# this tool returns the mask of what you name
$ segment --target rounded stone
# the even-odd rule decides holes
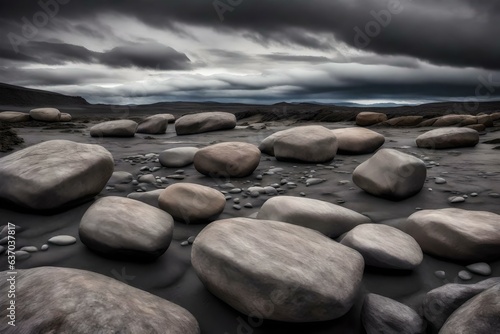
[[[93,137],[132,137],[135,135],[138,125],[135,121],[129,120],[117,120],[111,121],[103,122],[93,126],[90,130],[90,135]]]
[[[38,108],[30,110],[29,114],[31,118],[38,121],[49,122],[59,122],[60,120],[61,114],[59,110],[55,108]]]
[[[189,165],[193,163],[194,156],[199,149],[195,147],[180,147],[176,148],[169,149],[164,151],[159,154],[159,161],[163,167],[168,167],[175,168],[184,167]]]
[[[336,136],[338,143],[338,154],[346,154],[351,155],[372,153],[382,146],[385,141],[385,137],[377,132],[364,128],[356,127],[354,128],[343,128],[332,130],[332,133]]]
[[[160,116],[153,115],[145,118],[144,120],[139,123],[137,129],[136,133],[153,134],[163,134],[166,132],[168,124],[168,119],[164,117]]]
[[[438,149],[468,147],[475,146],[479,141],[479,135],[477,131],[469,128],[452,128],[442,128],[429,131],[419,136],[416,140],[417,146],[421,148]]]
[[[175,124],[175,128],[177,135],[186,135],[203,133],[213,131],[234,129],[236,125],[236,118],[234,114],[223,112],[204,112],[202,113],[192,114],[183,116],[176,120]]]
[[[357,114],[356,119],[356,124],[360,126],[369,126],[377,124],[386,121],[388,119],[386,115],[382,113],[374,112],[361,112]]]
[[[65,246],[75,244],[77,240],[76,239],[75,237],[67,235],[59,235],[57,236],[51,237],[48,241],[48,243],[60,246]]]

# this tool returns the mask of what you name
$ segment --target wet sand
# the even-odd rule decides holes
[[[144,264],[106,259],[88,250],[80,241],[70,246],[51,246],[47,251],[34,253],[26,260],[17,262],[18,269],[46,266],[68,267],[88,270],[119,279],[131,285],[169,300],[187,309],[196,317],[203,333],[364,333],[359,318],[363,294],[369,292],[380,294],[397,300],[419,311],[422,298],[430,290],[449,282],[474,283],[486,278],[476,275],[468,282],[461,281],[456,275],[469,263],[455,263],[425,255],[424,260],[417,270],[403,273],[365,268],[363,287],[357,302],[348,314],[334,321],[306,324],[290,324],[249,318],[233,309],[207,291],[198,278],[190,264],[191,246],[181,246],[181,242],[198,233],[205,225],[187,225],[176,222],[173,241],[166,253],[153,263]],[[470,210],[482,210],[500,214],[500,198],[488,195],[500,192],[500,157],[494,145],[482,143],[500,137],[500,133],[491,127],[476,147],[447,150],[429,150],[416,148],[415,138],[429,128],[373,128],[387,137],[383,148],[395,148],[408,153],[416,152],[418,157],[440,164],[428,169],[428,180],[420,193],[404,201],[395,202],[375,197],[363,192],[352,183],[351,174],[355,167],[369,158],[372,154],[355,156],[339,155],[331,163],[322,165],[279,162],[273,157],[262,155],[261,163],[252,176],[243,179],[217,180],[201,175],[191,166],[184,168],[186,177],[183,181],[169,180],[169,184],[180,182],[190,182],[216,187],[228,181],[242,189],[258,183],[264,186],[279,182],[283,177],[277,173],[273,175],[264,175],[262,180],[257,180],[255,175],[262,174],[274,166],[283,168],[288,180],[297,183],[297,189],[286,189],[286,195],[297,196],[303,191],[308,198],[319,199],[341,205],[369,216],[373,221],[397,227],[418,208],[431,209],[454,207]],[[25,141],[25,147],[44,141],[55,139],[65,139],[79,142],[101,144],[113,154],[115,161],[115,171],[128,171],[136,176],[143,164],[132,165],[123,159],[137,154],[158,153],[169,148],[185,146],[202,147],[211,143],[226,141],[242,141],[257,144],[273,132],[287,128],[281,123],[275,123],[262,130],[252,130],[242,126],[232,130],[177,137],[171,123],[166,134],[153,136],[138,134],[133,138],[90,138],[88,128],[69,130],[20,127],[17,132]],[[92,202],[88,202],[56,215],[33,215],[0,208],[0,226],[10,222],[23,227],[16,235],[16,247],[33,246],[41,247],[53,235],[66,234],[78,237],[78,227],[81,217]],[[246,217],[256,213],[268,197],[263,195],[256,198],[244,198],[243,194],[231,195],[241,199],[242,210],[233,209],[233,200],[228,200],[221,218]],[[99,196],[124,196],[136,190],[130,183],[119,190],[103,190]],[[299,178],[310,174],[328,180],[323,183],[307,187]],[[450,204],[447,199],[454,194],[468,194],[478,192],[478,197],[468,197],[464,203]],[[352,122],[320,123],[329,128],[355,126]],[[152,174],[162,177],[173,174],[178,168],[164,168]],[[493,276],[500,276],[500,261],[490,263]],[[447,278],[443,280],[433,275],[436,270],[445,270]],[[446,178],[447,184],[434,184],[434,176]],[[6,261],[1,261],[0,270],[6,270]],[[252,203],[253,209],[242,207],[246,203]],[[147,163],[149,167],[162,166],[158,163]],[[152,184],[148,190],[157,189]],[[11,153],[0,153],[0,157]],[[349,181],[345,185],[338,181]],[[90,127],[92,122],[84,125]]]

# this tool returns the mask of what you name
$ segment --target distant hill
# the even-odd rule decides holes
[[[70,106],[85,106],[90,104],[83,98],[78,96],[68,96],[57,93],[11,85],[3,83],[0,83],[0,105],[4,106],[27,107],[47,107]]]

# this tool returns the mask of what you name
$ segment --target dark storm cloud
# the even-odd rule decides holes
[[[59,6],[58,15],[70,19],[82,19],[91,18],[98,14],[120,14],[137,18],[146,24],[157,27],[172,27],[175,22],[210,27],[221,30],[238,31],[263,42],[290,43],[317,49],[327,49],[332,45],[318,34],[330,35],[352,46],[382,54],[405,55],[444,65],[480,67],[500,70],[500,44],[497,39],[500,34],[500,3],[495,0],[474,1],[470,0],[341,0],[337,1],[323,0],[282,1],[276,0],[205,1],[195,0],[144,1],[130,0],[114,1],[92,0],[74,0]],[[2,2],[1,17],[8,21],[14,20],[21,25],[23,16],[30,19],[42,8],[37,1]],[[56,0],[42,0],[42,3],[57,3]]]

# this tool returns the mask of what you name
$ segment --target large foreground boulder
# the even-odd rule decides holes
[[[498,333],[500,328],[500,284],[498,284],[474,297],[463,305],[450,316],[439,333],[442,334],[467,334],[471,333],[478,334],[487,334]]]
[[[61,333],[84,334],[92,333],[109,334],[119,333],[140,334],[147,333],[196,334],[200,331],[196,319],[185,309],[166,300],[106,276],[88,271],[67,268],[47,267],[41,267],[32,269],[17,270],[16,281],[15,327],[8,324],[10,311],[7,297],[10,285],[5,278],[0,281],[0,290],[2,294],[0,315],[2,319],[0,323],[0,332],[5,334],[24,333]]]
[[[0,121],[11,123],[24,122],[26,122],[30,120],[30,116],[28,113],[12,111],[3,111],[5,112],[0,112]]]
[[[114,161],[110,152],[98,145],[84,144],[63,140],[52,140],[35,145],[11,154],[0,159],[0,200],[11,202],[21,207],[36,210],[53,210],[79,203],[96,195],[104,188],[114,169]]]
[[[379,224],[364,224],[355,227],[344,236],[341,243],[358,251],[364,258],[365,264],[370,266],[387,269],[406,270],[412,270],[419,266],[423,259],[423,254],[421,249],[417,242],[410,236],[400,230],[390,226]]]
[[[362,322],[367,334],[421,334],[425,333],[425,325],[423,320],[414,310],[407,306],[389,298],[379,295],[370,293],[365,298],[362,310],[361,317]]]
[[[424,315],[428,322],[437,330],[441,328],[452,313],[470,299],[480,293],[500,283],[500,277],[494,277],[475,284],[448,284],[434,289],[427,293],[423,301],[422,306]]]
[[[433,255],[454,260],[475,262],[493,260],[500,258],[500,215],[489,212],[464,210],[455,208],[448,208],[436,210],[425,210],[419,211],[413,214],[407,219],[404,230],[414,238],[419,244],[424,252]]]
[[[175,128],[177,135],[186,135],[203,133],[213,131],[234,129],[236,125],[236,118],[234,114],[223,112],[205,112],[203,113],[192,114],[183,116],[176,120],[175,124]]]
[[[195,153],[193,161],[195,169],[202,174],[212,177],[245,177],[253,173],[259,164],[261,155],[260,151],[255,145],[241,142],[228,142],[212,145],[199,150]]]
[[[159,161],[162,166],[166,167],[177,168],[184,167],[193,163],[194,156],[199,149],[195,147],[180,147],[176,148],[168,149],[159,154]]]
[[[475,146],[479,141],[479,135],[477,131],[469,128],[461,128],[452,127],[448,128],[442,128],[429,131],[417,137],[416,142],[417,146],[421,148],[440,149],[452,148],[469,147]]]
[[[212,222],[195,239],[192,250],[192,264],[199,278],[212,293],[236,309],[243,313],[257,318],[291,322],[309,322],[335,319],[345,314],[353,304],[362,280],[364,264],[360,254],[310,229],[282,222],[236,218]]]
[[[359,127],[355,128],[344,128],[332,130],[338,141],[338,154],[365,154],[374,152],[384,144],[385,140],[384,136],[374,131],[364,128]]]
[[[90,135],[93,137],[132,137],[135,135],[138,125],[135,121],[129,120],[117,120],[113,121],[109,121],[97,124],[93,126],[90,130]]]
[[[411,155],[392,149],[381,149],[375,153],[372,157],[361,164],[354,170],[352,178],[354,183],[363,190],[373,195],[395,200],[402,200],[417,194],[422,188],[426,179],[427,171],[425,164],[423,161]]]
[[[356,124],[359,126],[369,126],[377,124],[388,120],[386,115],[382,113],[372,112],[360,112],[356,117]]]
[[[163,134],[166,132],[168,124],[168,119],[162,116],[153,115],[146,118],[141,122],[139,124],[137,128],[137,133],[152,134]]]
[[[304,162],[319,163],[326,162],[332,160],[336,155],[338,146],[337,139],[332,131],[322,126],[313,125],[311,126],[301,126],[277,132],[266,138],[260,144],[259,149],[264,153],[275,156],[279,160],[288,160]]]
[[[36,109],[31,109],[29,113],[30,115],[34,120],[46,122],[59,122],[60,120],[61,114],[59,110],[55,108],[38,108]]]
[[[190,183],[178,183],[173,185],[168,186],[160,195],[158,202],[161,209],[167,212],[177,220],[188,224],[193,223],[206,223],[214,220],[224,209],[226,202],[225,197],[221,192],[209,187]]]
[[[90,249],[107,257],[123,259],[143,260],[147,261],[156,259],[166,251],[172,241],[174,224],[173,218],[167,213],[157,208],[139,201],[122,197],[110,196],[101,198],[88,208],[81,220],[79,228],[80,239]]]
[[[328,202],[312,199],[287,196],[277,196],[266,201],[262,206],[257,216],[258,219],[280,221],[313,229],[318,231],[331,238],[335,238],[348,231],[360,224],[372,223],[369,218],[352,210]]]

